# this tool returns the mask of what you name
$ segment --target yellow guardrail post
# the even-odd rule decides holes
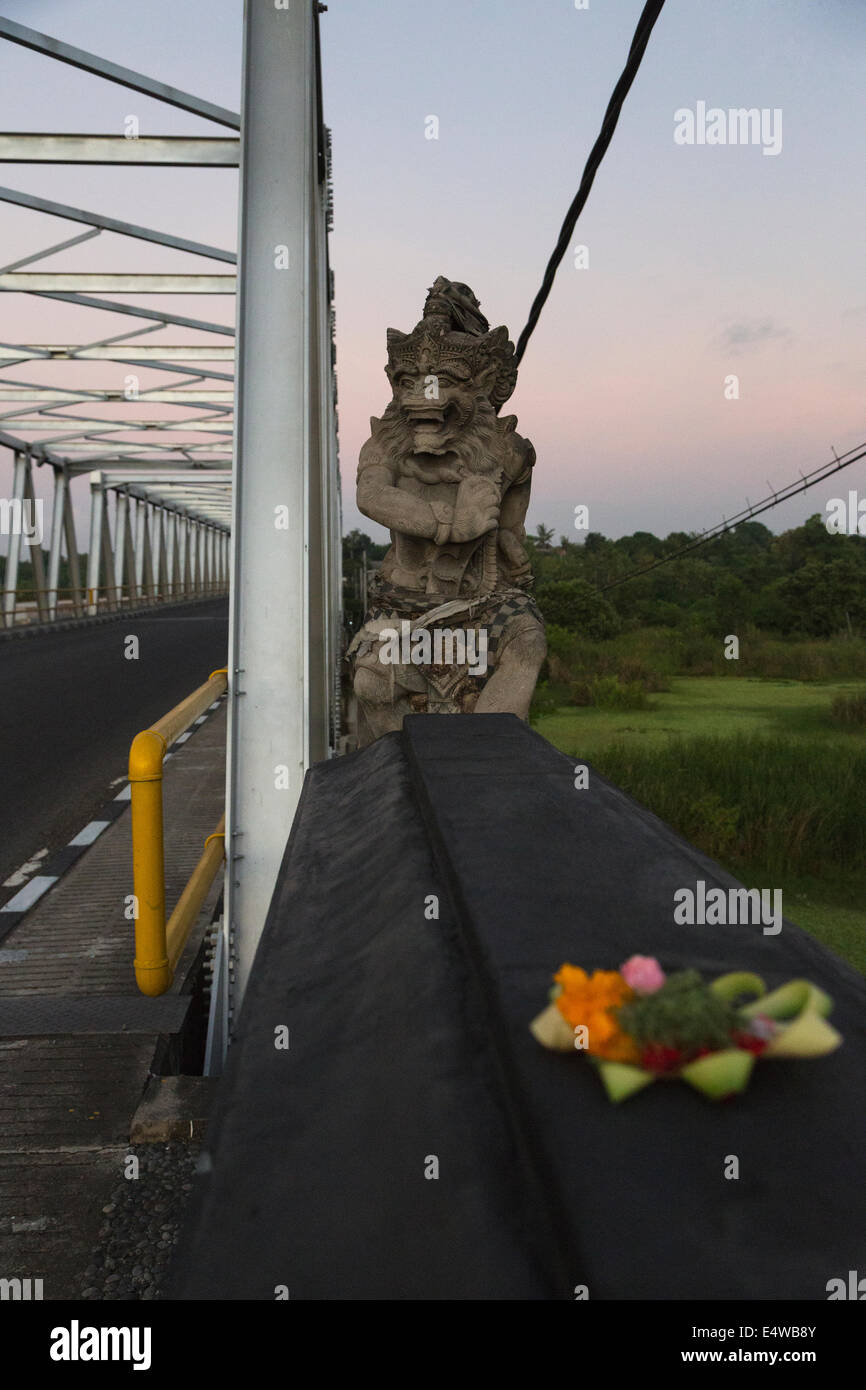
[[[191,927],[201,907],[223,855],[223,845],[213,843],[224,838],[221,827],[206,841],[205,850],[166,927],[163,810],[162,791],[163,761],[168,748],[227,687],[227,668],[213,671],[207,681],[148,730],[138,733],[130,746],[129,766],[133,851],[134,892],[136,901],[134,969],[138,986],[145,995],[158,996],[171,986],[173,973]]]

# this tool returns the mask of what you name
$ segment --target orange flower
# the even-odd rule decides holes
[[[633,1040],[621,1030],[611,1010],[634,997],[634,992],[619,972],[596,970],[591,977],[581,968],[564,964],[554,978],[561,990],[554,1002],[565,1020],[571,1027],[586,1026],[588,1037],[586,1051],[593,1055],[620,1062],[639,1062],[639,1050]]]

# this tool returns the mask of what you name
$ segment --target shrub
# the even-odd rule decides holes
[[[536,597],[545,621],[566,629],[571,632],[585,634],[591,638],[602,639],[612,636],[620,626],[619,619],[613,607],[593,586],[583,579],[553,580],[539,585]]]
[[[572,688],[572,702],[576,704],[585,704],[607,709],[642,709],[647,707],[646,692],[639,681],[623,682],[615,676],[598,676],[587,682],[577,682]]]
[[[866,725],[866,692],[849,695],[839,695],[833,700],[831,708],[831,716],[835,721],[848,727]]]

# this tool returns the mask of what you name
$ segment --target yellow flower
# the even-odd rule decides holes
[[[582,969],[565,963],[554,978],[561,990],[555,1001],[557,1008],[572,1028],[586,1026],[588,1036],[586,1050],[591,1054],[610,1060],[625,1062],[638,1062],[641,1054],[633,1040],[621,1030],[611,1011],[634,997],[634,992],[618,972],[597,970],[590,976]]]

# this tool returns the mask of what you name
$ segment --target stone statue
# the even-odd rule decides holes
[[[546,648],[543,620],[531,596],[532,575],[523,540],[535,453],[531,443],[515,432],[517,417],[496,414],[515,389],[517,372],[506,326],[490,330],[476,297],[466,285],[438,277],[428,294],[421,320],[410,334],[387,329],[388,375],[393,395],[381,419],[371,419],[371,435],[360,451],[356,500],[362,513],[390,529],[392,544],[372,585],[371,608],[348,650],[359,709],[359,746],[400,727],[407,712],[476,713],[511,712],[525,719]]]

